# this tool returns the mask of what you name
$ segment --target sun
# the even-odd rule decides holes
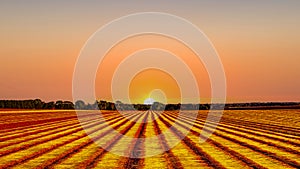
[[[144,100],[144,104],[150,105],[154,103],[155,101],[155,100],[151,98],[148,98]]]

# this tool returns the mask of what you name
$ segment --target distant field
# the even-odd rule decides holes
[[[52,110],[30,111],[24,110],[20,111],[4,110],[0,112],[0,168],[85,168],[244,168],[300,168],[300,110],[226,110],[216,131],[205,143],[199,144],[199,136],[207,115],[207,111],[199,111],[196,122],[188,135],[176,146],[167,152],[151,157],[137,159],[118,156],[97,146],[85,132],[81,126],[74,111],[58,111]],[[124,112],[127,118],[115,111],[104,111],[103,115],[108,123],[116,130],[125,135],[132,137],[146,138],[160,134],[173,124],[178,115],[178,111],[166,111],[160,115],[156,112],[149,111],[145,112]],[[94,119],[92,115],[98,112],[88,111],[82,121],[90,133],[103,137],[112,138],[105,142],[106,146],[130,153],[134,149],[139,149],[142,154],[150,153],[146,147],[152,144],[163,150],[168,148],[170,137],[160,137],[160,141],[156,143],[135,142],[131,141],[131,147],[119,147],[118,143],[124,137],[112,135],[102,119]],[[180,138],[182,130],[192,122],[187,111],[184,117],[180,118],[172,130],[173,138]],[[137,119],[141,121],[154,120],[153,122],[143,123],[135,123],[128,119]]]

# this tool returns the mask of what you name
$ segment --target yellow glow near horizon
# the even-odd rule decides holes
[[[162,102],[163,103],[168,102],[172,102],[176,103],[181,97],[180,91],[179,87],[174,79],[168,74],[159,70],[155,69],[149,69],[139,73],[135,76],[131,82],[129,90],[129,95],[132,103],[143,103],[145,99],[151,98],[158,102]],[[155,91],[159,91],[163,92],[164,96],[159,95],[159,92],[155,92]]]

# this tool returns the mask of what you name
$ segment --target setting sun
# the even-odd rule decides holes
[[[144,100],[144,104],[150,105],[154,103],[155,101],[155,100],[151,98],[146,98],[148,99]]]

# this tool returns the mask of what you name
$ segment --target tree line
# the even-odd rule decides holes
[[[147,104],[131,104],[123,103],[120,101],[116,101],[116,103],[104,101],[103,100],[97,101],[96,100],[93,104],[87,103],[81,100],[77,100],[74,105],[75,109],[88,110],[98,110],[96,109],[105,110],[142,110],[140,111],[153,110],[159,111],[168,110],[180,110],[178,109],[185,110],[209,110],[210,108],[210,104],[179,104],[181,103],[175,104],[164,104],[159,102],[155,102],[151,105]]]
[[[86,103],[80,99],[74,103],[70,101],[64,101],[60,100],[55,102],[53,101],[49,102],[45,102],[39,99],[35,99],[33,100],[0,100],[0,108],[9,109],[70,109],[93,110],[98,110],[96,109],[105,110],[180,110],[178,109],[185,110],[209,110],[210,108],[215,109],[262,109],[267,108],[265,109],[274,108],[300,108],[300,102],[272,102],[262,103],[258,102],[252,103],[229,103],[224,105],[220,104],[179,104],[181,103],[175,104],[163,104],[155,101],[152,105],[140,104],[131,104],[123,103],[120,101],[116,101],[116,103],[100,100],[93,103]]]
[[[36,99],[32,100],[0,100],[0,108],[15,109],[74,109],[74,104],[70,101],[62,101],[60,100],[55,102],[53,101],[49,102],[45,102],[39,99]]]
[[[131,104],[123,103],[120,101],[116,101],[116,103],[104,101],[102,100],[96,101],[93,103],[85,103],[84,101],[80,100],[76,101],[75,104],[73,102],[69,101],[62,101],[60,100],[55,102],[53,101],[49,102],[45,102],[39,99],[35,99],[33,100],[0,100],[0,108],[9,109],[65,109],[98,110],[96,109],[105,110],[170,110],[189,109],[189,110],[193,109],[193,110],[197,109],[206,110],[210,108],[210,104],[163,104],[158,102],[154,102],[152,105],[140,104]]]

